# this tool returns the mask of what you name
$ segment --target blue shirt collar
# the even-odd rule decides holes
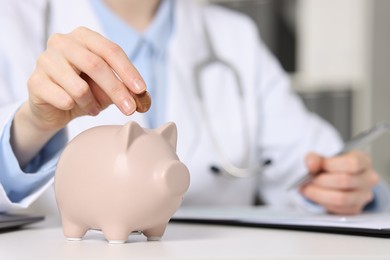
[[[100,0],[91,0],[92,6],[95,10],[99,20],[100,20],[105,34],[108,38],[119,45],[125,52],[131,60],[135,59],[139,50],[145,43],[149,44],[155,54],[160,55],[164,54],[170,37],[173,30],[173,5],[172,0],[162,0],[155,16],[152,22],[144,33],[137,32],[115,14]]]

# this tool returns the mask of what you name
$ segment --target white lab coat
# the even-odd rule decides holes
[[[249,120],[249,129],[242,131],[240,105],[231,75],[220,65],[210,67],[205,73],[204,100],[219,142],[229,159],[236,163],[240,162],[244,147],[242,140],[243,135],[249,135],[250,142],[251,158],[258,160],[272,159],[272,164],[265,171],[256,177],[245,179],[228,178],[213,174],[210,169],[211,165],[219,166],[219,161],[205,128],[203,117],[195,91],[193,72],[194,65],[208,55],[201,23],[201,9],[194,1],[178,0],[175,6],[175,25],[174,34],[169,46],[166,121],[174,121],[178,128],[178,153],[181,160],[188,166],[191,176],[191,185],[183,203],[187,205],[252,205],[256,193],[259,192],[263,201],[270,204],[292,205],[291,195],[285,190],[289,184],[305,173],[304,156],[307,152],[313,150],[329,156],[340,148],[341,142],[336,132],[327,124],[312,114],[307,112],[299,99],[291,90],[288,78],[279,65],[260,40],[255,25],[246,17],[218,7],[209,7],[204,13],[204,18],[211,36],[212,42],[219,56],[230,62],[238,70],[244,84],[244,110]],[[9,121],[22,101],[27,99],[26,83],[33,70],[37,58],[44,48],[44,0],[17,1],[3,0],[0,3],[0,16],[4,20],[0,25],[0,94],[0,131],[3,131],[4,124]],[[52,0],[52,8],[49,28],[50,34],[56,32],[67,33],[79,26],[85,26],[104,34],[87,0]],[[112,106],[96,117],[86,117],[77,119],[70,123],[68,128],[71,137],[83,130],[92,126],[104,124],[124,124],[130,120],[137,120],[142,126],[147,126],[144,114],[136,114],[130,117],[123,116],[116,107]],[[31,194],[32,198],[38,194]]]

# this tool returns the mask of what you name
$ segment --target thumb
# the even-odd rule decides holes
[[[323,166],[323,164],[324,158],[316,153],[312,152],[311,152],[306,155],[305,160],[306,167],[307,167],[309,172],[313,174],[319,173]]]

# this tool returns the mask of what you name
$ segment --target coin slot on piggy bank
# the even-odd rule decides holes
[[[168,123],[156,129],[144,129],[134,122],[130,122],[123,126],[98,126],[85,131],[74,138],[65,148],[59,160],[55,176],[55,190],[56,198],[61,217],[64,235],[69,240],[81,240],[89,229],[101,230],[108,241],[112,243],[125,243],[130,233],[141,232],[150,240],[159,240],[163,235],[169,220],[179,207],[191,181],[188,169],[179,159],[176,153],[177,129],[175,123]]]

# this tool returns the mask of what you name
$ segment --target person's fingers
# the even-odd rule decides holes
[[[81,77],[87,82],[95,98],[99,104],[99,106],[102,110],[112,104],[112,102],[108,95],[86,74],[85,73],[81,73]],[[136,103],[136,111],[142,113],[144,113],[148,111],[151,106],[151,99],[150,95],[147,90],[146,92],[139,94],[130,93],[133,97]]]
[[[103,110],[113,103],[111,99],[103,90],[103,89],[86,74],[85,73],[81,73],[80,76],[87,82],[90,87],[91,91],[99,105],[100,109]]]
[[[80,39],[84,46],[91,50],[93,53],[97,54],[105,60],[115,72],[123,82],[128,89],[132,92],[138,94],[143,93],[146,89],[146,85],[143,79],[137,70],[129,60],[125,52],[116,44],[106,39],[96,32],[84,27],[79,27],[71,33],[75,35],[76,39]]]
[[[329,189],[317,186],[318,185],[310,184],[302,188],[301,191],[302,195],[314,202],[324,207],[328,210],[332,209],[344,209],[345,211],[356,208],[362,209],[365,205],[373,199],[373,193],[371,189],[354,190],[346,191]]]
[[[59,55],[55,52],[48,51],[43,55],[41,55],[37,61],[38,66],[47,73],[48,77],[58,85],[63,88],[65,92],[69,94],[74,100],[75,102],[85,114],[93,115],[93,116],[98,114],[100,110],[98,104],[93,95],[87,82],[82,79],[76,72],[74,69],[62,55]],[[43,90],[44,93],[47,89]]]
[[[337,172],[360,173],[371,167],[371,161],[370,157],[366,154],[360,151],[355,150],[345,154],[326,159],[324,162],[324,170],[330,172]]]
[[[54,107],[61,110],[71,110],[75,105],[74,99],[59,86],[55,83],[53,83],[47,75],[37,70],[36,69],[29,79],[28,82],[29,91],[34,94],[31,101],[32,102],[39,106],[40,105],[49,104]],[[45,91],[41,91],[43,87]]]
[[[79,70],[87,75],[103,89],[106,94],[110,97],[112,101],[125,115],[129,115],[135,112],[136,108],[136,104],[130,92],[123,83],[116,75],[104,59],[80,45],[75,43],[76,42],[61,35],[57,35],[51,38],[49,42],[60,47],[62,43],[66,48],[59,49],[68,61]]]
[[[344,190],[349,190],[365,188],[371,188],[376,185],[379,181],[379,175],[373,170],[371,169],[359,175],[349,173],[341,172],[326,173],[317,175],[312,181],[313,184],[320,186],[324,188]]]
[[[313,152],[311,152],[307,154],[305,158],[305,163],[308,169],[309,173],[314,174],[318,173],[321,171],[324,159],[324,158],[317,154]]]
[[[82,111],[76,108],[76,104],[73,98],[59,86],[48,78],[47,74],[36,69],[28,81],[28,85],[30,94],[29,107],[34,117],[33,121],[37,123],[37,126],[44,130],[59,129],[63,127],[73,118],[83,113]]]
[[[330,206],[326,207],[327,212],[333,214],[351,215],[355,215],[361,213],[363,210],[363,206],[359,205],[355,205],[355,206],[346,207]]]

